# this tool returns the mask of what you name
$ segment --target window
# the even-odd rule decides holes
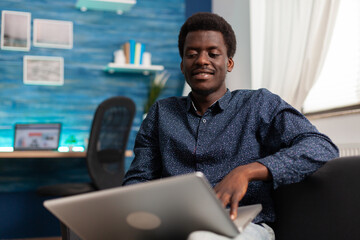
[[[318,80],[312,88],[307,97],[303,106],[303,112],[308,113],[324,111],[333,109],[337,109],[360,104],[360,0],[342,0],[340,2],[338,14],[334,29],[333,36],[329,46],[328,53]]]

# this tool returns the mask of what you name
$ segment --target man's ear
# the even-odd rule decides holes
[[[183,68],[183,61],[181,61],[180,65],[181,71],[184,75]]]
[[[232,58],[229,58],[228,60],[227,67],[227,71],[230,72],[231,72],[234,66],[234,62]]]

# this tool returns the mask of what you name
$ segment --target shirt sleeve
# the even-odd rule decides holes
[[[262,103],[259,110],[260,113],[258,121],[260,121],[258,132],[259,139],[262,145],[267,148],[272,154],[265,156],[257,161],[267,167],[271,173],[273,178],[274,188],[278,187],[285,184],[289,184],[298,182],[302,180],[307,176],[314,172],[329,160],[338,157],[338,150],[336,146],[326,135],[322,134],[307,120],[305,116],[292,107],[276,95],[264,90],[260,100]]]
[[[157,119],[158,115],[158,103],[155,103],[149,110],[147,116],[142,123],[138,133],[135,140],[134,152],[135,156],[132,162],[130,167],[125,176],[123,183],[123,185],[127,185],[153,180],[161,177],[161,157],[159,148],[158,127],[158,123]]]

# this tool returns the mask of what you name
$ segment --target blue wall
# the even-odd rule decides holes
[[[191,16],[193,14],[197,12],[212,12],[212,0],[185,0],[186,5],[185,10],[185,17],[187,18]]]
[[[153,64],[164,66],[171,76],[161,97],[181,95],[184,80],[179,68],[180,60],[177,48],[177,39],[178,31],[185,18],[185,0],[139,0],[130,12],[120,15],[111,12],[93,11],[82,12],[75,8],[76,0],[53,1],[49,0],[0,0],[0,10],[6,10],[30,12],[33,18],[73,21],[74,27],[74,49],[57,49],[34,47],[28,52],[0,50],[0,147],[13,146],[14,123],[45,122],[62,122],[61,145],[65,145],[66,138],[72,135],[76,136],[79,145],[86,145],[93,114],[98,104],[106,98],[117,95],[127,96],[134,100],[137,107],[137,111],[129,141],[128,149],[132,149],[137,131],[141,123],[144,105],[151,77],[133,73],[109,74],[103,71],[104,66],[113,61],[113,52],[130,39],[145,43],[147,51],[151,52]],[[0,159],[0,239],[51,236],[60,235],[59,221],[42,207],[43,197],[37,196],[34,191],[40,185],[71,181],[84,181],[89,180],[84,159]],[[64,86],[39,86],[23,84],[23,55],[60,56],[64,58],[65,82]],[[129,165],[132,158],[128,158],[126,165]]]
[[[0,0],[0,10],[9,10],[30,12],[34,18],[74,21],[74,48],[70,50],[31,47],[30,52],[21,52],[0,50],[0,147],[13,146],[13,125],[18,122],[50,122],[54,121],[63,123],[63,133],[61,137],[61,145],[65,145],[66,138],[71,135],[75,135],[80,144],[86,144],[93,114],[97,105],[106,98],[116,95],[123,95],[132,98],[137,106],[137,113],[127,148],[132,149],[137,131],[141,123],[144,105],[151,76],[146,76],[139,74],[108,74],[103,71],[104,66],[113,60],[113,52],[130,38],[146,44],[146,49],[152,53],[154,65],[163,65],[172,75],[161,98],[181,94],[184,81],[179,69],[180,59],[177,48],[177,32],[187,16],[199,11],[211,11],[211,0],[139,0],[130,12],[123,15],[108,12],[96,11],[81,12],[75,8],[76,0],[51,1],[47,0]],[[35,194],[34,190],[40,185],[71,181],[89,181],[84,159],[0,159],[0,239],[60,236],[59,221],[41,206],[45,198]],[[23,85],[22,80],[22,59],[24,55],[63,56],[65,61],[65,85],[56,87]],[[132,158],[128,158],[126,164],[128,168]]]
[[[87,141],[94,111],[98,104],[106,98],[117,95],[128,96],[136,102],[137,112],[129,142],[129,148],[132,148],[136,133],[141,123],[144,103],[145,103],[151,76],[145,76],[141,74],[127,73],[108,74],[102,70],[108,63],[113,61],[113,52],[129,39],[133,39],[146,45],[146,51],[151,52],[153,64],[158,65],[163,65],[171,75],[165,91],[161,97],[181,95],[184,80],[179,68],[180,60],[177,48],[177,37],[179,29],[184,20],[185,10],[184,0],[139,0],[131,11],[122,15],[118,15],[114,12],[92,11],[82,12],[74,7],[77,0],[64,0],[60,1],[44,0],[1,0],[0,5],[0,10],[9,10],[30,12],[33,18],[73,21],[74,27],[74,46],[72,50],[44,48],[31,46],[31,50],[27,52],[0,50],[0,147],[13,146],[14,123],[43,122],[62,122],[62,131],[60,145],[64,145],[67,138],[72,134],[76,137],[79,145],[87,145]],[[23,55],[60,56],[64,58],[65,84],[61,86],[39,86],[23,84]]]

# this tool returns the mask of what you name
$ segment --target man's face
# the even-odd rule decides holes
[[[215,31],[206,31],[202,30],[198,31],[189,32],[186,37],[184,47],[184,55],[181,64],[181,70],[185,77],[193,92],[202,95],[206,96],[213,93],[224,94],[226,91],[225,81],[226,73],[231,71],[234,64],[232,58],[228,58],[227,53],[227,49],[221,32]]]

